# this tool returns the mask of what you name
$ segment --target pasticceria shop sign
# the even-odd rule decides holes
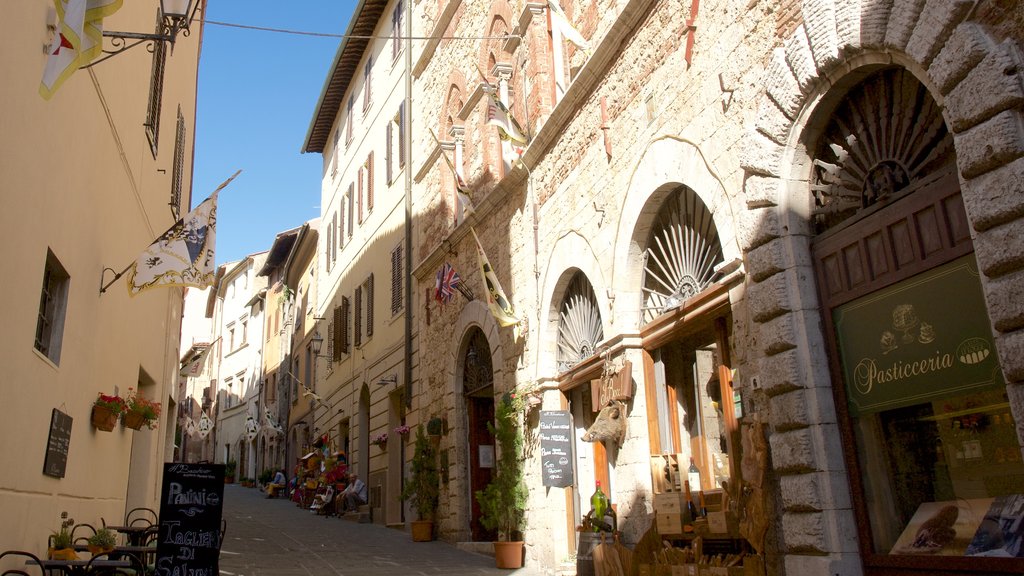
[[[881,411],[1003,384],[974,256],[968,255],[836,308],[833,313],[851,414]]]

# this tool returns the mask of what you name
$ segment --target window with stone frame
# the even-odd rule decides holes
[[[347,148],[351,144],[353,137],[353,123],[354,101],[355,95],[350,95],[347,105],[347,111],[345,121],[345,143]]]
[[[70,277],[66,270],[49,248],[44,265],[44,270],[34,343],[34,348],[55,364],[59,365],[62,347],[63,333],[70,283]]]
[[[363,110],[364,114],[369,111],[371,102],[372,90],[372,77],[373,57],[371,54],[367,59],[364,70]]]

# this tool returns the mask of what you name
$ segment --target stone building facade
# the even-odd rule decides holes
[[[473,437],[491,401],[506,391],[541,391],[544,410],[569,410],[577,430],[574,490],[543,487],[539,453],[528,457],[527,561],[554,569],[576,548],[575,532],[595,479],[608,482],[627,541],[636,542],[655,519],[653,459],[669,452],[696,458],[705,489],[728,477],[742,503],[740,532],[773,574],[957,573],[981,566],[992,572],[1020,570],[1019,560],[966,557],[963,549],[937,561],[906,549],[900,532],[932,502],[1012,497],[1019,485],[1022,405],[1019,360],[1021,301],[1016,292],[1024,248],[1019,236],[1024,142],[1020,13],[1006,2],[687,2],[643,0],[562,2],[569,21],[591,42],[590,53],[563,41],[546,5],[522,2],[471,3],[455,1],[416,5],[416,35],[447,38],[417,45],[413,117],[415,326],[418,343],[411,422],[444,414],[452,431],[440,442],[448,468],[442,491],[440,534],[451,541],[484,538],[471,495],[487,480],[478,449],[489,439]],[[934,291],[954,290],[934,275],[951,267],[968,271],[956,287],[979,296],[987,375],[969,389],[929,392],[914,401],[898,391],[888,404],[870,407],[845,369],[858,345],[931,344],[957,314],[922,315],[929,304],[901,307],[896,335],[850,327],[843,313],[908,293],[914,283],[936,282]],[[628,429],[622,446],[582,443],[582,431],[593,419],[589,381],[629,362],[634,389],[627,403]],[[948,446],[932,465],[948,465],[950,479],[908,496],[904,461],[880,429]],[[487,312],[472,228],[521,320],[519,338]],[[519,162],[486,122],[490,90],[499,95],[532,137]],[[478,297],[440,306],[430,300],[435,273],[448,261]],[[957,464],[995,449],[993,421],[1006,423],[999,440],[1003,468],[967,487]],[[442,152],[453,158],[473,193],[474,213],[461,210]],[[946,434],[953,423],[965,426],[975,414],[987,421],[978,445]],[[722,436],[694,425],[694,415],[710,404],[721,409]],[[921,404],[927,412],[905,431],[896,416]],[[884,497],[896,503],[892,519],[883,510]],[[569,329],[586,329],[585,338],[564,337]],[[527,420],[529,433],[537,435],[536,415]],[[597,322],[572,319],[581,311]]]

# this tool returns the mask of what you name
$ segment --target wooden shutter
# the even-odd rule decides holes
[[[398,314],[402,309],[402,284],[401,280],[402,276],[402,246],[398,245],[392,252],[391,259],[391,286],[392,290],[391,301],[391,311],[393,316]]]
[[[364,168],[360,168],[358,176],[358,192],[356,201],[357,205],[357,220],[358,224],[362,224],[364,215],[364,195],[365,191],[364,180],[366,176]]]
[[[371,150],[367,159],[366,166],[367,179],[366,202],[368,211],[372,211],[374,203],[374,173],[373,166],[374,154]]]
[[[373,334],[374,291],[374,276],[371,272],[367,280],[366,307],[367,314],[366,323],[366,334],[369,339]]]
[[[344,314],[347,302],[343,298],[341,306],[335,306],[334,311],[333,329],[332,334],[333,336],[332,341],[333,347],[331,351],[331,358],[335,361],[340,361],[342,352],[345,346],[344,342],[346,337],[345,331]]]
[[[351,314],[350,303],[348,297],[342,297],[342,303],[341,307],[342,311],[342,323],[340,332],[341,352],[347,354],[349,351],[349,333],[348,329],[349,325],[349,319]]]
[[[354,296],[355,302],[354,329],[354,334],[355,346],[361,346],[362,342],[361,320],[362,318],[362,286],[356,287]]]
[[[331,254],[330,261],[332,267],[337,258],[337,244],[332,240],[330,241],[331,249]],[[336,228],[337,222],[337,214],[332,215],[332,231]]]
[[[347,108],[346,127],[346,146],[351,143],[353,134],[353,123],[352,118],[354,107],[354,95],[350,95]]]
[[[392,168],[393,158],[393,150],[392,152],[393,144],[392,142],[393,138],[393,122],[389,121],[386,127],[386,148],[385,153],[386,175],[386,181],[389,186],[393,180],[393,172]]]
[[[353,235],[354,225],[353,221],[354,205],[354,201],[353,186],[354,185],[350,184],[348,196],[348,210],[347,227],[348,227],[347,234],[350,239]]]
[[[364,98],[363,111],[365,112],[369,109],[371,94],[371,88],[372,68],[373,60],[371,55],[367,60],[364,70]]]
[[[340,248],[343,248],[345,244],[345,229],[346,207],[346,201],[344,195],[340,201],[338,226],[337,233],[337,243]],[[350,183],[349,190],[350,194],[352,187]]]
[[[405,163],[405,156],[406,152],[405,147],[405,134],[406,130],[405,119],[405,111],[404,102],[402,102],[399,107],[399,121],[398,125],[399,135],[398,141],[399,151],[399,168],[404,167]]]

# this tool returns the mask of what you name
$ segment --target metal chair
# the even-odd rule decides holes
[[[72,540],[73,544],[88,544],[89,538],[97,533],[97,529],[90,524],[86,523],[74,525],[72,532]]]
[[[111,556],[112,553],[105,552],[94,555],[89,561],[85,569],[85,573],[92,575],[103,576],[141,576],[147,573],[146,567],[138,556],[134,554],[117,553],[116,558]],[[128,561],[131,565],[128,567],[112,567],[94,566],[94,563],[101,560],[117,560]]]
[[[153,510],[146,507],[135,507],[126,514],[124,526],[149,525],[155,525],[159,523],[159,515]]]
[[[22,557],[25,563],[25,568],[12,568],[3,572],[0,576],[36,576],[36,570],[31,568],[30,560],[38,570],[38,576],[46,576],[45,571],[39,558],[32,553],[15,550],[9,550],[0,554],[0,562],[6,557],[13,559],[17,557]]]

